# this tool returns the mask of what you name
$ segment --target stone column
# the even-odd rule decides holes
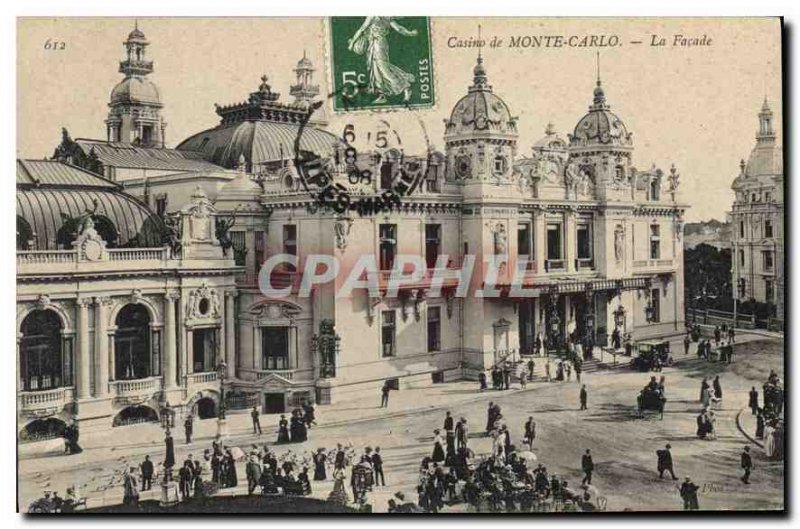
[[[235,340],[236,318],[236,310],[235,310],[237,290],[229,290],[225,292],[225,308],[224,313],[226,364],[227,364],[227,375],[229,379],[236,377],[237,369],[236,347]]]
[[[77,394],[79,399],[85,399],[91,396],[90,386],[91,378],[91,349],[89,329],[89,305],[91,301],[89,298],[79,298],[76,303],[78,309],[77,320],[78,329],[77,352]]]
[[[179,292],[175,290],[170,290],[165,297],[165,325],[164,332],[165,354],[165,363],[164,376],[166,389],[175,389],[177,386],[177,344],[176,325],[175,300],[179,298]]]
[[[110,304],[110,299],[106,297],[96,297],[95,302],[95,390],[95,397],[104,397],[108,394],[109,371],[109,339],[107,327],[107,309]]]

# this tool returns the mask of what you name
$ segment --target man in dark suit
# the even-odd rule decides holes
[[[699,486],[693,483],[690,477],[686,476],[684,483],[679,488],[680,495],[684,503],[684,510],[699,510],[699,505],[697,493]]]
[[[586,449],[585,453],[582,457],[582,469],[584,473],[584,477],[581,484],[587,484],[591,485],[592,474],[594,469],[594,465],[590,449]]]
[[[386,486],[385,479],[383,469],[383,462],[382,457],[380,453],[380,447],[376,447],[371,459],[373,467],[375,478],[375,486]]]
[[[446,413],[446,418],[445,418],[443,427],[446,432],[451,431],[454,429],[454,421],[449,410]]]
[[[670,450],[671,450],[671,445],[666,443],[665,449],[657,450],[657,467],[659,474],[659,478],[663,479],[664,472],[669,472],[673,480],[679,479],[675,475],[673,467],[673,463]]]
[[[744,474],[741,479],[745,484],[749,484],[749,480],[751,472],[753,465],[752,459],[750,453],[750,446],[745,446],[743,451],[741,454],[741,466],[744,471]]]
[[[463,416],[458,422],[455,427],[456,441],[457,449],[467,448],[468,436],[468,424],[466,419]]]
[[[145,459],[140,466],[142,478],[142,491],[150,490],[152,486],[152,478],[154,471],[154,467],[152,462],[149,457],[149,455],[145,455]]]
[[[381,408],[388,407],[389,399],[389,395],[391,388],[387,382],[385,382],[381,390],[382,397],[381,398]]]
[[[587,404],[588,396],[585,383],[581,387],[579,398],[580,400],[580,410],[587,410]]]
[[[186,419],[184,423],[186,443],[191,445],[192,440],[191,440],[193,432],[193,418],[191,414],[188,414]]]
[[[261,435],[262,431],[260,423],[260,415],[257,407],[255,405],[251,411],[251,415],[253,426],[253,433],[256,434]]]
[[[345,458],[345,454],[341,444],[337,444],[337,449],[334,462],[335,469],[340,469],[344,470],[346,465]]]
[[[506,390],[510,389],[511,367],[507,364],[505,364],[502,371],[503,379],[503,389]]]
[[[528,419],[524,425],[524,439],[528,446],[528,450],[532,450],[536,435],[536,424],[532,416],[529,416]]]

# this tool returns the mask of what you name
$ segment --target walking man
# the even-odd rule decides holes
[[[748,405],[751,409],[752,415],[757,415],[758,409],[758,392],[754,385],[749,393],[749,400]]]
[[[142,462],[140,466],[142,478],[142,486],[141,490],[144,491],[150,490],[152,486],[152,479],[154,471],[154,467],[152,462],[149,457],[149,455],[145,455],[144,461]]]
[[[675,475],[673,467],[673,463],[670,450],[671,450],[671,444],[666,444],[665,448],[657,451],[656,453],[658,458],[657,467],[659,474],[659,478],[663,479],[663,473],[668,471],[674,481],[678,479]]]
[[[691,481],[691,478],[687,476],[679,488],[680,494],[684,504],[684,510],[699,510],[699,506],[697,494],[699,487]]]
[[[191,413],[189,413],[186,418],[184,424],[185,432],[186,444],[191,444],[193,440],[191,440],[193,432],[193,417]]]
[[[391,390],[387,380],[384,384],[381,390],[381,408],[388,407],[389,399],[389,393]]]
[[[684,338],[683,342],[684,348],[684,354],[688,356],[691,340],[689,334],[687,333]]]
[[[594,465],[590,449],[586,449],[585,453],[582,457],[582,469],[584,473],[584,477],[582,481],[582,485],[591,485],[591,481],[592,475],[594,469]]]
[[[254,491],[260,482],[262,473],[261,466],[255,455],[251,455],[246,466],[246,474],[248,485],[248,495],[252,495]]]
[[[749,484],[749,480],[751,472],[753,465],[752,459],[750,453],[750,446],[745,446],[743,451],[741,454],[741,467],[744,471],[744,475],[740,478],[745,484]]]
[[[534,360],[532,359],[531,358],[528,362],[528,381],[533,381],[534,372],[535,366]]]
[[[588,396],[586,386],[585,384],[582,384],[579,397],[580,399],[580,411],[587,410],[587,402]]]
[[[446,432],[453,431],[454,427],[454,420],[451,415],[451,411],[447,411],[443,426]]]
[[[259,412],[256,406],[254,406],[251,412],[251,416],[253,424],[253,433],[256,434],[261,435],[262,431],[259,418],[260,416]]]
[[[380,447],[376,446],[375,451],[371,458],[375,477],[375,486],[386,486],[385,479],[383,469],[383,462],[382,457],[380,453]]]
[[[457,447],[456,449],[467,448],[468,434],[468,425],[467,420],[462,416],[455,428]]]
[[[536,424],[532,416],[529,416],[524,426],[524,442],[526,442],[528,446],[528,450],[532,450],[536,435]]]

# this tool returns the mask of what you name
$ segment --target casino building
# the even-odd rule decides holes
[[[784,200],[783,191],[784,183],[782,149],[777,141],[773,125],[773,114],[765,98],[758,116],[759,126],[756,136],[756,143],[747,161],[741,159],[740,172],[734,180],[732,186],[736,196],[730,215],[732,226],[732,247],[734,296],[740,301],[754,300],[775,305],[775,316],[780,322],[784,322]]]
[[[358,154],[357,165],[375,176],[370,182],[350,183],[345,160],[345,138],[328,132],[325,114],[313,104],[319,93],[312,62],[305,56],[297,63],[290,101],[284,102],[264,78],[244,102],[216,107],[220,123],[167,148],[163,101],[149,76],[155,69],[147,54],[149,43],[138,27],[126,38],[121,81],[111,92],[105,139],[72,139],[66,131],[51,160],[18,162],[18,288],[19,426],[31,437],[73,417],[83,426],[105,427],[156,419],[167,402],[174,409],[207,417],[217,414],[222,384],[226,410],[245,410],[255,405],[267,413],[283,412],[307,400],[323,404],[369,394],[373,398],[384,383],[400,388],[474,377],[496,364],[531,352],[538,333],[555,345],[570,336],[605,346],[614,328],[640,339],[684,331],[682,221],[686,206],[675,201],[677,170],[635,169],[633,135],[611,108],[599,78],[587,108],[565,140],[550,126],[528,150],[520,141],[513,112],[492,85],[481,57],[442,130],[444,150],[409,154],[384,131],[385,140]],[[294,158],[297,137],[299,148],[324,162],[337,182],[355,198],[391,191],[405,172],[422,171],[423,183],[394,209],[362,214],[319,207],[302,184]],[[378,256],[377,291],[362,288],[346,299],[334,296],[343,278],[299,297],[300,272],[311,254],[333,255],[347,266],[363,255]],[[430,284],[437,265],[457,274],[468,255],[477,256],[472,282],[478,287],[488,271],[484,257],[500,260],[498,297],[457,297],[452,279],[437,294]],[[397,296],[387,295],[387,279],[400,254],[422,255],[429,268],[420,280],[402,286]],[[257,286],[260,266],[275,254],[297,255],[298,266],[283,265],[271,274],[272,284],[287,288],[282,299],[265,298]],[[510,287],[516,272],[522,276],[525,296]],[[403,116],[387,113],[386,122]]]

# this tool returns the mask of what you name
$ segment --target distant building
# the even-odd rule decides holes
[[[784,184],[782,146],[777,142],[773,124],[773,114],[766,99],[759,113],[759,127],[756,137],[756,143],[747,162],[740,160],[740,174],[733,180],[732,188],[737,195],[730,214],[732,226],[733,274],[734,295],[741,301],[753,300],[775,304],[777,319],[784,320]]]

